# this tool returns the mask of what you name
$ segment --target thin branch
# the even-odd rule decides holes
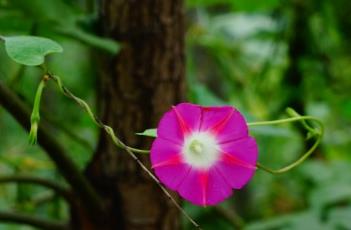
[[[70,159],[69,155],[63,147],[59,143],[54,135],[48,131],[44,122],[39,124],[38,138],[38,142],[57,166],[60,172],[70,185],[77,196],[81,201],[82,204],[90,214],[92,218],[97,217],[103,210],[101,199],[92,186],[82,173],[79,170],[75,163]],[[0,104],[28,131],[30,128],[30,109],[20,100],[16,94],[15,94],[2,83],[0,81]]]
[[[80,98],[76,96],[67,88],[63,84],[60,78],[56,75],[48,74],[50,78],[54,80],[62,94],[69,98],[73,100],[81,107],[82,107],[96,125],[104,130],[108,134],[115,145],[120,148],[127,152],[130,157],[134,159],[134,160],[143,170],[158,186],[162,191],[170,200],[173,204],[183,215],[186,218],[192,223],[195,228],[201,229],[200,225],[186,212],[176,200],[169,192],[161,183],[159,179],[139,160],[135,153],[145,153],[149,150],[143,150],[135,148],[129,147],[118,138],[115,133],[113,129],[109,126],[103,123],[92,111],[89,105],[85,101]]]
[[[69,230],[69,227],[64,223],[58,221],[50,220],[43,219],[38,217],[34,217],[29,215],[21,214],[5,211],[0,211],[0,221],[5,222],[19,224],[23,224],[46,230]]]
[[[73,199],[72,195],[69,190],[62,186],[52,181],[50,181],[46,179],[35,177],[27,175],[11,175],[7,176],[0,176],[0,184],[3,183],[25,183],[38,185],[43,186],[49,188],[53,190],[58,194],[65,198],[69,203],[73,203]]]

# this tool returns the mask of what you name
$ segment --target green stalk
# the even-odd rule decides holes
[[[134,153],[149,153],[149,150],[145,150],[134,148],[128,146],[119,139],[112,128],[101,121],[92,111],[89,105],[83,100],[76,96],[68,89],[63,85],[61,79],[56,75],[48,74],[49,76],[57,85],[62,94],[76,102],[80,106],[85,110],[91,119],[96,125],[104,130],[108,134],[115,145],[120,148],[124,150],[148,175],[159,187],[162,191],[170,200],[175,206],[183,215],[186,218],[191,222],[196,229],[201,229],[200,225],[196,222],[191,217],[181,206],[177,201],[170,193],[153,174],[139,159]]]
[[[49,79],[47,75],[45,75],[40,82],[36,92],[33,108],[31,116],[31,127],[29,135],[29,143],[32,144],[36,144],[37,140],[37,135],[40,118],[40,105],[42,94],[46,84],[47,80]]]
[[[261,164],[262,163],[257,163],[257,167],[267,172],[274,174],[281,174],[286,172],[298,166],[306,160],[314,151],[320,143],[324,134],[324,127],[322,122],[318,119],[314,117],[310,116],[301,116],[294,110],[288,107],[287,112],[288,114],[294,117],[283,119],[270,121],[254,122],[248,123],[248,126],[255,126],[272,125],[281,124],[299,121],[312,135],[314,137],[316,137],[316,141],[302,156],[292,163],[286,166],[279,169],[272,169]],[[319,129],[311,126],[307,124],[307,120],[312,121],[316,123],[321,127]]]

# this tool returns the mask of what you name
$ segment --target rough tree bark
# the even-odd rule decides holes
[[[135,133],[156,126],[160,117],[171,105],[183,100],[184,92],[184,21],[183,4],[182,0],[145,0],[141,1],[129,0],[101,0],[100,11],[101,24],[104,34],[121,42],[123,48],[117,56],[112,59],[104,58],[102,62],[103,69],[100,79],[100,99],[103,121],[115,129],[119,137],[129,145],[142,148],[150,148],[150,140],[137,137]],[[151,181],[128,155],[115,148],[112,143],[106,135],[101,134],[97,151],[86,171],[87,175],[104,199],[108,210],[97,229],[179,229],[179,213],[153,181]],[[150,164],[147,156],[139,156],[145,164]]]

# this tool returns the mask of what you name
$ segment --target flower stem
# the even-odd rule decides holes
[[[149,154],[150,152],[150,150],[146,150],[134,148],[129,146],[125,146],[126,148],[133,152],[141,154]]]
[[[45,87],[47,80],[49,79],[47,75],[45,75],[41,80],[37,89],[35,97],[34,102],[33,108],[31,116],[31,127],[29,135],[29,143],[31,144],[35,144],[37,141],[37,135],[40,118],[40,104],[43,91],[43,90]]]
[[[301,116],[294,110],[288,107],[287,112],[288,114],[294,117],[283,119],[270,121],[254,122],[248,123],[248,126],[253,126],[272,125],[300,121],[304,127],[309,131],[310,137],[315,137],[315,143],[298,159],[292,163],[286,166],[279,169],[272,169],[261,164],[262,163],[257,163],[257,167],[267,172],[274,174],[279,174],[284,173],[296,167],[305,161],[314,151],[320,143],[324,134],[324,126],[322,122],[318,119],[312,116]],[[319,124],[319,129],[311,126],[305,122],[309,120]]]
[[[59,144],[56,137],[50,132],[46,122],[41,122],[38,129],[38,142],[43,148],[52,161],[54,162],[58,169],[74,191],[78,202],[87,210],[87,214],[92,219],[97,219],[97,213],[102,213],[104,210],[104,203],[99,195],[71,158],[62,145]],[[0,82],[0,103],[26,130],[30,129],[30,108],[13,92]]]
[[[62,83],[62,82],[58,75],[48,74],[49,77],[55,81],[58,86],[60,91],[67,97],[73,100],[86,111],[91,119],[96,125],[104,130],[108,134],[115,145],[120,148],[126,151],[130,157],[132,157],[135,161],[148,175],[159,187],[162,191],[171,201],[176,207],[184,216],[186,218],[192,223],[195,228],[202,229],[190,216],[172,196],[156,177],[152,173],[139,159],[134,153],[149,153],[149,150],[144,150],[133,148],[128,146],[119,139],[116,135],[114,131],[110,126],[106,125],[96,116],[94,114],[88,104],[83,100],[77,97],[66,88]]]

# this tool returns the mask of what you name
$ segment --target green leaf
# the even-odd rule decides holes
[[[144,132],[140,133],[136,133],[137,135],[146,136],[152,137],[156,138],[157,136],[157,129],[146,129]]]
[[[245,226],[245,230],[255,230],[278,229],[306,229],[325,230],[329,229],[325,223],[321,222],[317,213],[312,210],[308,210],[303,212],[298,213],[294,213],[286,215],[282,215],[269,219],[256,222],[250,223]]]
[[[30,32],[31,27],[33,23],[31,19],[22,15],[20,11],[18,10],[13,10],[7,9],[5,10],[0,10],[0,30],[2,34],[15,34],[22,33],[29,34]]]
[[[119,43],[111,39],[107,38],[100,37],[90,33],[86,32],[78,27],[74,26],[72,27],[66,26],[64,27],[59,27],[58,26],[57,31],[62,34],[73,38],[81,41],[86,44],[99,49],[107,52],[113,55],[117,54],[120,49],[120,47]]]
[[[190,91],[190,97],[193,102],[206,106],[220,105],[224,105],[227,103],[226,102],[222,100],[212,93],[206,86],[202,84],[197,82],[197,83],[193,85]]]
[[[335,204],[343,202],[349,202],[351,199],[351,185],[343,183],[338,182],[334,184],[330,183],[326,185],[318,187],[314,190],[311,193],[309,197],[309,202],[312,208],[314,208],[317,210],[329,205]]]
[[[347,206],[349,207],[339,207],[331,210],[328,216],[329,221],[332,227],[333,225],[334,227],[334,229],[351,229],[351,218],[350,220],[351,214],[351,206]]]
[[[5,48],[8,55],[11,59],[20,64],[31,66],[37,66],[42,64],[45,60],[45,56],[49,54],[54,53],[62,52],[63,48],[57,43],[47,38],[31,36],[13,36],[11,37],[1,37],[5,42]]]
[[[61,0],[52,0],[48,1],[38,0],[30,0],[32,1],[24,0],[17,0],[15,1],[8,1],[13,8],[21,10],[23,14],[27,16],[27,18],[33,19],[38,22],[42,22],[45,21],[53,23],[62,23],[66,24],[76,20],[77,14],[78,9],[73,6],[73,4],[68,4]]]
[[[323,161],[319,160],[309,160],[311,161],[307,161],[303,164],[300,166],[299,171],[303,177],[304,177],[315,184],[319,186],[320,185],[326,184],[329,186],[330,183],[335,182],[335,174],[333,171],[333,166]],[[317,189],[319,188],[318,186]]]
[[[258,0],[252,0],[250,1],[243,0],[239,1],[233,1],[232,6],[233,4],[233,8],[237,11],[248,11],[246,12],[260,11],[271,10],[279,6],[280,2],[279,0],[268,0],[264,1]]]
[[[201,7],[207,7],[215,5],[228,4],[228,1],[224,0],[187,0],[186,2],[186,6],[190,8]]]

